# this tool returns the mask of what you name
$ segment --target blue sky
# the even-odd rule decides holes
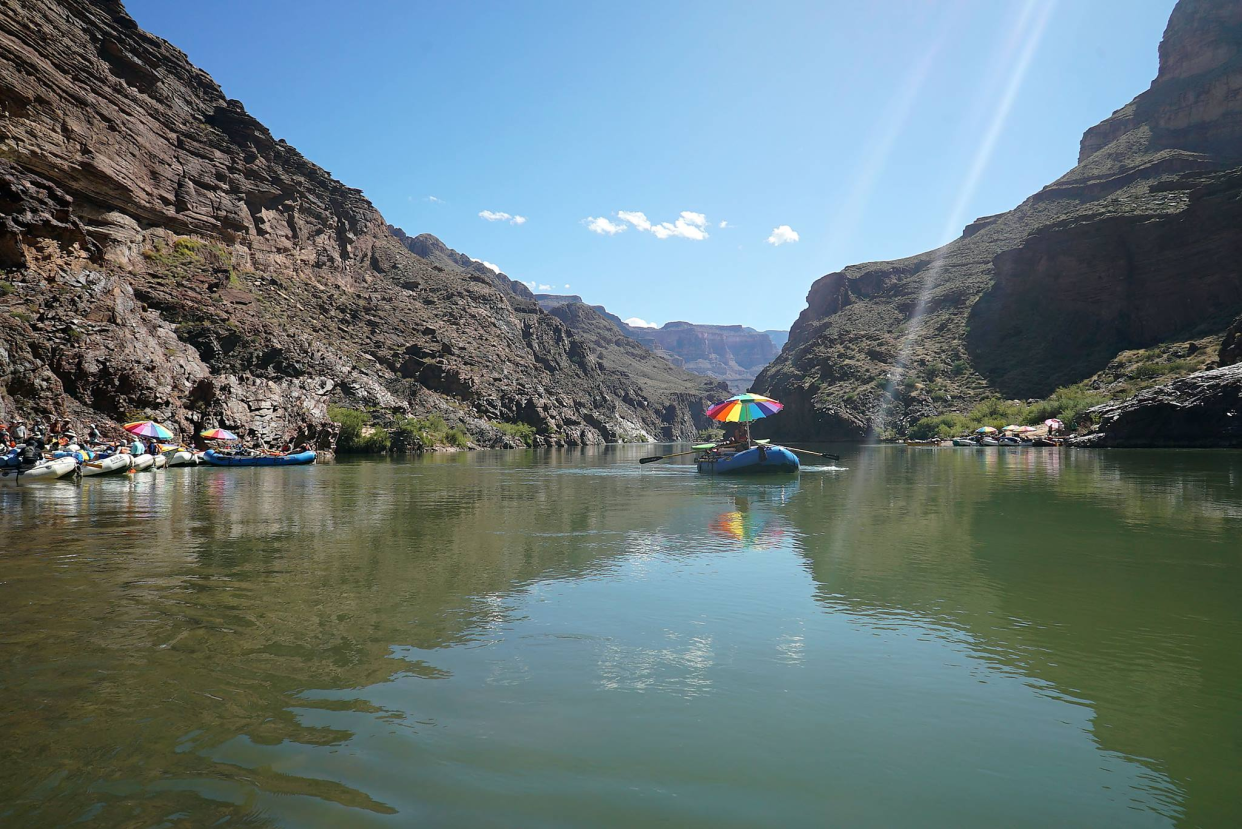
[[[1075,164],[1080,134],[1147,87],[1157,70],[1157,44],[1175,0],[910,0],[819,2],[454,3],[188,0],[131,0],[126,6],[142,26],[176,44],[274,132],[349,185],[362,189],[389,221],[412,233],[429,232],[468,255],[497,265],[514,278],[580,295],[624,317],[787,328],[799,313],[813,279],[851,263],[908,256],[949,240],[972,218],[1011,208]]]

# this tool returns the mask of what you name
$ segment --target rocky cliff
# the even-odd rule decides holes
[[[483,277],[492,281],[502,290],[527,300],[533,300],[535,296],[525,284],[510,278],[505,274],[488,266],[482,262],[450,248],[434,235],[426,233],[411,237],[400,228],[389,225],[389,230],[407,250],[431,263],[433,267],[448,268]]]
[[[778,351],[767,334],[739,325],[709,325],[676,321],[667,323],[659,329],[630,329],[634,338],[654,349],[674,355],[686,369],[693,372],[722,379],[735,391],[743,391],[750,387],[759,371],[775,357]]]
[[[696,374],[724,380],[729,389],[740,393],[748,388],[760,370],[775,357],[784,341],[785,331],[761,332],[739,325],[706,325],[680,321],[670,322],[659,328],[645,328],[630,326],[600,305],[588,306],[610,321],[626,335],[674,365]],[[536,294],[536,298],[542,308],[551,311],[567,304],[583,304],[582,297],[574,295]]]
[[[780,357],[756,379],[755,390],[778,397],[788,404],[781,427],[802,437],[860,439],[870,432],[901,431],[919,418],[964,409],[987,397],[1035,398],[1094,375],[1122,351],[1221,333],[1242,308],[1242,87],[1242,4],[1229,0],[1179,0],[1160,46],[1160,70],[1149,89],[1083,136],[1079,165],[1008,213],[978,219],[946,247],[901,260],[853,266],[818,279]]]
[[[1142,391],[1130,398],[1089,409],[1086,414],[1093,424],[1088,433],[1071,439],[1074,445],[1082,447],[1170,447],[1187,448],[1210,447],[1242,448],[1242,365],[1235,365],[1192,374]]]
[[[705,400],[715,402],[729,396],[729,387],[725,382],[674,367],[665,359],[623,332],[616,323],[594,307],[577,302],[555,304],[548,312],[566,324],[578,338],[588,343],[607,371],[628,376],[636,381],[650,404],[660,409],[660,420],[667,425],[659,437],[666,439],[696,431],[708,422],[703,413]],[[636,406],[644,406],[643,401],[625,401]]]
[[[314,435],[324,427],[329,400],[396,413],[437,413],[468,428],[480,444],[505,441],[489,422],[522,422],[537,428],[542,444],[591,443],[644,435],[692,436],[693,401],[653,404],[636,381],[609,369],[588,344],[506,279],[466,264],[430,237],[397,238],[367,199],[272,135],[172,45],[140,30],[119,2],[79,0],[0,0],[0,267],[6,272],[0,285],[0,414],[68,415],[107,422],[148,415],[190,431],[207,424],[249,429],[271,440]]]

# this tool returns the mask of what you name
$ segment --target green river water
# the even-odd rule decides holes
[[[1074,827],[1239,826],[1242,815],[1242,453],[838,447],[844,460],[778,479],[710,479],[679,463],[637,465],[650,446],[585,450],[465,453],[394,462],[359,461],[286,469],[185,469],[0,490],[0,826],[577,827]]]

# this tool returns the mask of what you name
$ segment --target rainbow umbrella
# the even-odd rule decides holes
[[[1051,429],[1060,429],[1064,427],[1063,423],[1060,419],[1054,418],[1048,418],[1043,423]]]
[[[227,430],[218,428],[201,431],[200,436],[206,439],[215,440],[236,441],[239,437]]]
[[[710,407],[706,412],[709,417],[720,422],[748,422],[763,418],[776,413],[783,409],[783,404],[773,399],[758,395],[746,393],[734,397]]]
[[[159,440],[170,440],[174,438],[174,434],[161,425],[150,420],[129,423],[122,426],[126,431],[138,436],[155,438]]]
[[[975,430],[976,433],[981,434],[991,434],[997,432],[996,428],[989,426],[984,426]]]

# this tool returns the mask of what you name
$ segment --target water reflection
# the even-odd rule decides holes
[[[416,463],[348,463],[291,470],[185,470],[0,492],[7,538],[0,610],[0,730],[0,820],[12,825],[60,825],[85,816],[101,825],[154,824],[177,815],[298,825],[559,823],[721,825],[917,822],[952,801],[952,825],[1107,825],[1216,824],[1233,815],[1238,780],[1240,573],[1236,544],[1242,457],[1216,454],[852,450],[840,469],[769,482],[700,478],[686,465],[637,466],[646,446],[595,450],[438,456]]]

